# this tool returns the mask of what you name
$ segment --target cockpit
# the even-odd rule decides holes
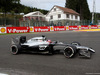
[[[32,38],[31,41],[35,41],[39,42],[46,41],[46,38],[44,37],[34,37],[36,38]]]

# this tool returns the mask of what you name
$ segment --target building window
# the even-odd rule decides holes
[[[73,15],[71,15],[72,20],[73,19]]]
[[[69,14],[66,14],[66,18],[69,18]]]
[[[53,19],[53,16],[50,16],[50,19]]]
[[[79,16],[75,16],[75,19],[79,18],[77,17]]]
[[[56,8],[54,8],[54,11],[56,11]]]
[[[58,14],[58,18],[61,18],[61,14]]]

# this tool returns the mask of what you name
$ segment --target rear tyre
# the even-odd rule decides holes
[[[17,55],[20,51],[21,47],[18,45],[12,45],[11,48],[11,52],[13,55]]]
[[[75,56],[76,52],[76,47],[74,46],[67,46],[66,48],[65,46],[64,52],[64,56],[67,58],[71,58]]]

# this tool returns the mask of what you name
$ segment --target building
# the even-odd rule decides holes
[[[71,9],[58,6],[55,5],[47,14],[46,16],[46,20],[52,23],[56,24],[60,25],[58,24],[63,25],[78,25],[78,24],[80,20],[80,14],[75,11]]]
[[[24,19],[20,22],[20,26],[48,26],[53,25],[57,26],[66,25],[79,25],[80,23],[80,14],[71,9],[58,6],[55,5],[46,15],[42,14],[40,11],[32,12],[29,13],[24,15],[23,18]]]
[[[31,12],[27,14],[26,13],[23,17],[24,20],[28,19],[38,21],[44,21],[45,19],[44,13],[43,15],[40,11],[35,11],[37,12]]]
[[[45,24],[43,24],[46,20],[45,19],[45,15],[43,14],[39,11],[34,11],[36,12],[31,12],[27,14],[23,15],[23,18],[20,22],[20,26],[41,26]]]

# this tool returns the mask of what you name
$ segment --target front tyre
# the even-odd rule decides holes
[[[13,55],[17,55],[20,51],[20,46],[18,45],[12,45],[11,48],[11,52]]]
[[[66,47],[65,47],[64,51],[64,55],[66,58],[70,58],[74,57],[74,56],[76,53],[76,47],[74,46],[68,46]]]

